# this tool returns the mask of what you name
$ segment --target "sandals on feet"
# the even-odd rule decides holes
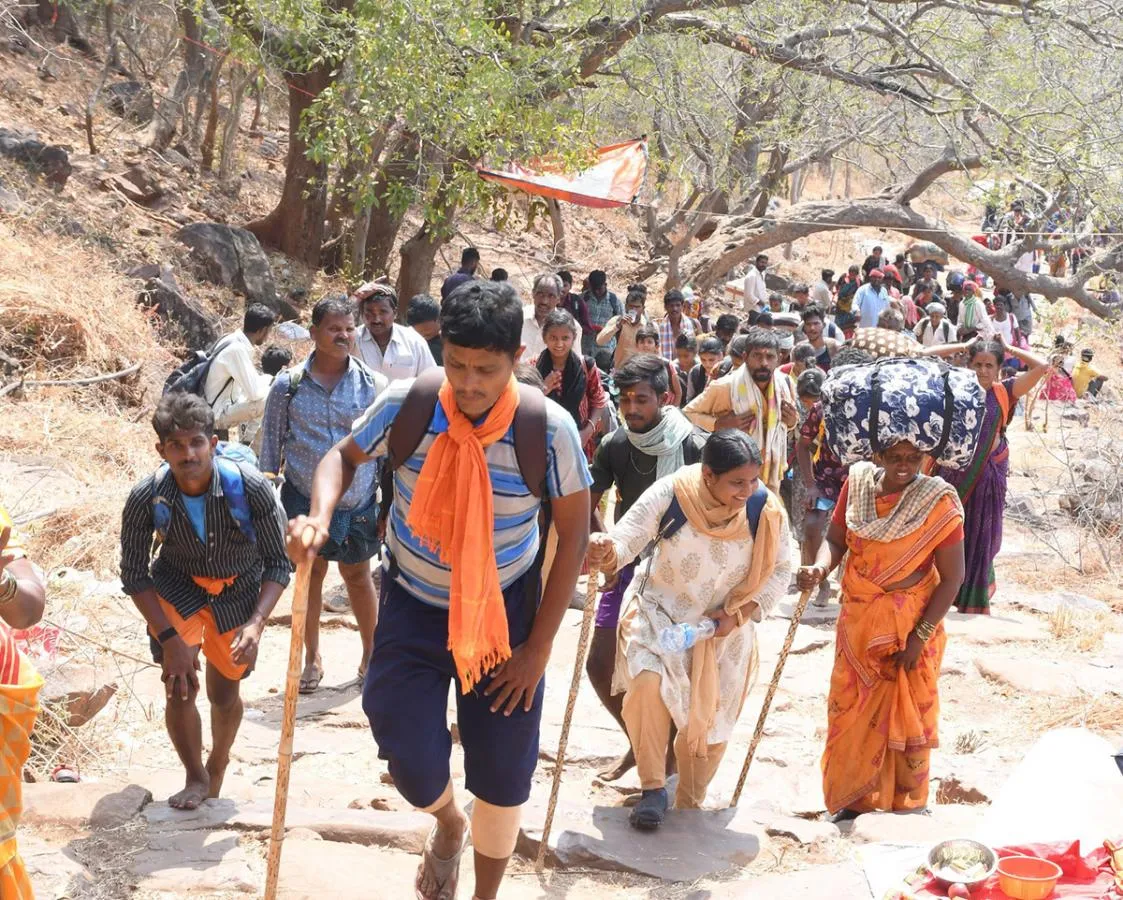
[[[442,859],[433,852],[433,841],[438,829],[435,824],[426,840],[422,855],[422,860],[415,878],[415,888],[416,900],[455,900],[458,884],[461,858],[468,842],[468,832],[466,828],[459,850],[450,859]],[[426,870],[438,886],[436,894],[429,895],[423,894],[420,888],[420,882]]]
[[[630,817],[630,824],[638,830],[651,831],[655,830],[663,824],[668,806],[668,795],[665,788],[642,791],[641,798],[632,811]]]
[[[318,666],[313,669],[313,676],[309,678],[301,678],[299,682],[298,690],[300,694],[310,694],[317,691],[324,677],[324,671],[322,667]]]

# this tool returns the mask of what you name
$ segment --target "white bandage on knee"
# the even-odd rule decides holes
[[[507,807],[496,806],[475,798],[471,826],[473,849],[483,856],[493,859],[505,859],[511,856],[515,848],[521,821],[521,806]]]
[[[433,813],[440,809],[453,800],[453,786],[451,780],[436,801],[425,807],[418,808],[418,812],[429,813]]]

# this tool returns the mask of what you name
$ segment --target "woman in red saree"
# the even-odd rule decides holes
[[[863,462],[852,466],[815,564],[799,570],[799,587],[806,591],[818,585],[850,551],[842,580],[835,658],[828,700],[828,735],[822,762],[826,807],[840,821],[871,810],[900,811],[922,809],[927,805],[930,750],[938,745],[938,679],[946,638],[942,621],[955,598],[964,574],[963,511],[955,489],[941,479],[919,474],[925,454],[910,443],[900,442],[875,455],[875,465]]]

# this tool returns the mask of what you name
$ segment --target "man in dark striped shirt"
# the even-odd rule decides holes
[[[170,807],[194,810],[207,798],[218,796],[243,711],[238,684],[253,669],[266,621],[289,580],[291,570],[284,544],[285,517],[268,481],[256,470],[225,459],[216,462],[213,411],[200,396],[177,392],[162,398],[151,421],[158,437],[157,450],[167,464],[134,486],[123,510],[121,536],[123,591],[131,596],[146,621],[154,660],[162,665],[167,698],[166,721],[170,737],[187,771],[185,788],[168,799]],[[212,751],[204,766],[201,719],[195,703],[199,688],[200,650],[207,661],[206,690],[211,707]],[[160,549],[153,559],[154,536]]]

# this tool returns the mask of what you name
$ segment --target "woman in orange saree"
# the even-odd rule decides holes
[[[41,577],[27,559],[21,542],[4,507],[0,504],[0,899],[5,900],[34,900],[33,888],[17,847],[16,832],[22,808],[22,771],[30,752],[30,736],[38,710],[38,696],[43,681],[30,662],[20,655],[11,628],[29,628],[41,618],[44,609],[45,587]]]
[[[927,806],[930,750],[938,746],[938,679],[946,638],[943,622],[964,578],[963,511],[956,490],[941,479],[919,474],[924,454],[909,442],[901,442],[874,456],[876,465],[861,462],[852,467],[815,564],[799,570],[799,588],[812,589],[848,554],[842,581],[835,659],[828,699],[828,734],[822,762],[826,808],[840,821],[871,810],[901,811],[921,809]]]

